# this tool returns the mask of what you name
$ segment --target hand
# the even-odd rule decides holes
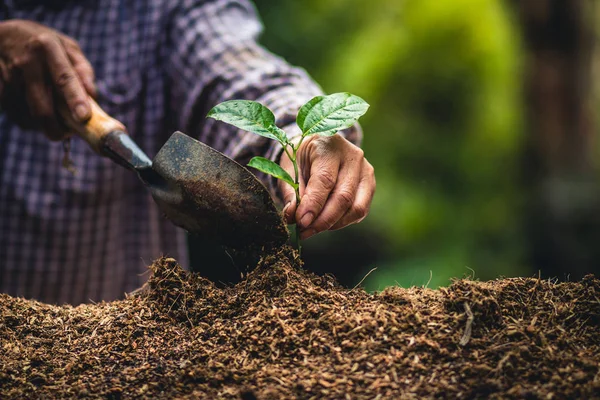
[[[368,214],[376,185],[373,166],[365,159],[363,151],[340,135],[326,137],[314,135],[308,138],[301,144],[297,156],[299,171],[300,192],[301,200],[300,205],[296,208],[295,191],[286,183],[279,181],[285,204],[284,214],[289,224],[296,222],[303,240],[323,231],[340,229],[348,225],[362,221]],[[294,174],[292,163],[284,152],[280,164],[293,178]]]
[[[88,94],[95,96],[94,75],[92,66],[82,53],[77,43],[72,39],[54,30],[34,22],[22,20],[9,20],[0,23],[0,96],[2,107],[10,117],[22,125],[29,127],[33,119],[33,126],[41,128],[50,139],[59,140],[67,136],[67,130],[58,122],[56,110],[57,102],[65,102],[75,122],[83,122],[90,118],[91,109],[88,100]]]

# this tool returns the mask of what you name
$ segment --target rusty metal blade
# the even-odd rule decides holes
[[[180,132],[174,132],[153,160],[152,169],[163,178],[166,185],[149,185],[153,197],[167,217],[177,225],[192,233],[233,249],[246,249],[250,247],[275,246],[285,243],[289,237],[289,233],[269,193],[262,183],[248,170],[230,158],[210,147]]]

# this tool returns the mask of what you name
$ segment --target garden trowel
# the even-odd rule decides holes
[[[92,116],[84,125],[65,118],[68,126],[91,146],[94,151],[137,173],[166,217],[176,225],[211,242],[241,252],[254,251],[283,244],[287,241],[289,234],[283,220],[266,188],[250,171],[220,152],[180,132],[173,133],[152,161],[139,147],[127,133],[123,124],[108,115],[91,98]]]

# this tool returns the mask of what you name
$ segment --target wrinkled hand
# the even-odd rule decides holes
[[[289,224],[296,222],[300,232],[300,239],[306,239],[322,231],[340,229],[348,225],[362,221],[368,214],[376,185],[373,167],[366,159],[362,150],[340,135],[326,137],[314,135],[304,140],[297,154],[300,179],[300,205],[296,207],[295,193],[292,187],[282,181],[278,183],[282,192],[285,206],[284,214]],[[292,163],[284,152],[280,164],[293,178],[294,174]]]
[[[90,116],[91,111],[87,94],[95,96],[94,75],[92,67],[74,40],[54,30],[31,21],[19,20],[0,21],[0,97],[3,109],[12,118],[23,126],[41,128],[51,140],[60,140],[66,136],[66,130],[58,121],[56,111],[56,101],[65,102],[75,122],[85,122]]]

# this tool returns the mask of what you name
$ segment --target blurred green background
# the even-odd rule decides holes
[[[518,17],[520,10],[511,2],[492,0],[326,0],[282,1],[255,0],[266,29],[261,42],[269,49],[308,71],[326,92],[349,91],[362,97],[372,105],[361,121],[365,134],[363,147],[367,157],[375,167],[378,187],[370,215],[363,223],[341,231],[322,234],[305,243],[304,257],[307,268],[336,274],[344,284],[354,286],[373,268],[378,268],[362,282],[368,290],[378,290],[390,285],[427,285],[432,288],[449,284],[451,277],[474,276],[480,280],[503,276],[530,276],[538,273],[530,259],[526,229],[529,183],[522,179],[527,146],[524,72],[527,57]]]

